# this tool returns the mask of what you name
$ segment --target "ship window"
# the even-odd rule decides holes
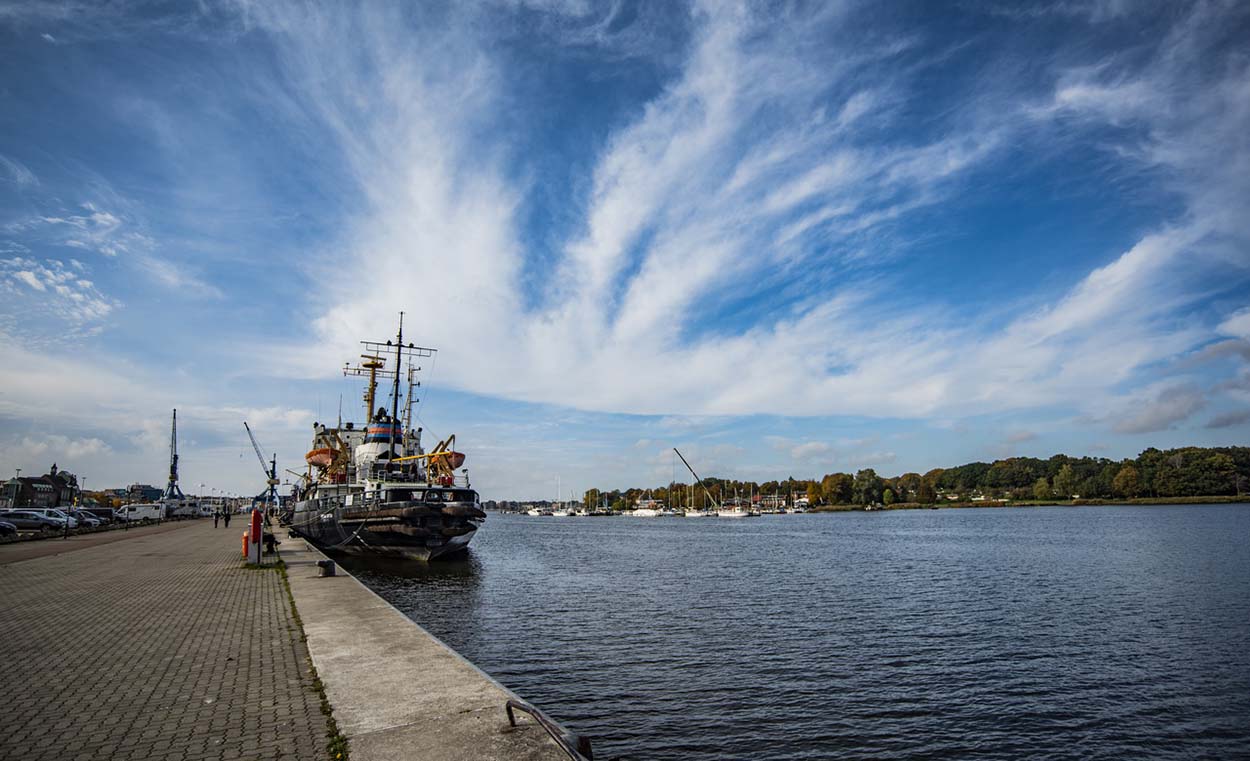
[[[441,493],[437,491],[428,491],[426,497],[428,502],[437,502],[441,501],[442,497]]]
[[[422,499],[423,494],[420,490],[404,489],[393,489],[388,492],[388,501],[393,502],[409,501],[414,500],[418,501]]]

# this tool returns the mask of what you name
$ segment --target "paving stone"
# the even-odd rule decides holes
[[[301,641],[278,572],[243,569],[236,531],[214,530],[208,521],[52,555],[0,565],[0,639],[8,655],[3,676],[7,732],[0,734],[0,759],[215,759],[328,758],[324,743],[326,724],[309,674],[307,649]],[[247,670],[263,664],[260,674]]]

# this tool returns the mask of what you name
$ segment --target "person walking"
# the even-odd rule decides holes
[[[215,509],[213,513],[214,528],[217,528],[219,521],[221,517],[221,509]]]
[[[231,513],[229,509],[224,511],[224,527],[228,529],[231,517]]]

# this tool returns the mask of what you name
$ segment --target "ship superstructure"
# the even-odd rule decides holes
[[[360,363],[344,366],[344,375],[366,379],[364,398],[367,420],[363,426],[341,421],[333,427],[314,422],[312,447],[305,456],[308,469],[299,488],[290,528],[323,549],[424,560],[463,551],[486,516],[465,475],[456,476],[466,457],[455,450],[454,434],[426,451],[422,445],[422,428],[412,428],[412,411],[419,385],[417,359],[432,357],[436,350],[403,343],[403,312],[395,341],[365,341]],[[379,385],[390,380],[389,397],[379,400]],[[400,416],[401,385],[405,382],[404,407]]]

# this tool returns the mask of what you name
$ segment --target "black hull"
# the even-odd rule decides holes
[[[431,560],[458,555],[466,550],[484,514],[479,508],[466,506],[446,506],[441,509],[413,503],[383,504],[371,510],[347,510],[326,500],[297,503],[292,517],[290,530],[323,551],[427,562]]]

